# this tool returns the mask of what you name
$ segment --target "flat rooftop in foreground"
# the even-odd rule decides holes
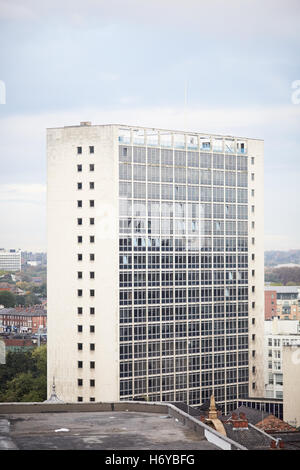
[[[9,430],[7,436],[17,449],[24,450],[150,450],[154,449],[163,450],[220,450],[220,448],[207,441],[203,435],[184,425],[177,419],[162,413],[154,413],[126,411],[98,411],[93,412],[63,412],[0,414],[0,423]],[[6,448],[4,442],[2,448]]]

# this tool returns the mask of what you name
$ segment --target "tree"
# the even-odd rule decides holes
[[[45,344],[33,350],[24,352],[9,352],[7,355],[6,365],[0,365],[0,402],[30,402],[35,401],[39,402],[45,400],[47,395],[47,350]]]
[[[34,305],[41,304],[41,300],[34,293],[30,293],[23,295],[16,295],[9,291],[0,291],[0,305],[4,305],[4,307],[8,307],[23,306],[27,307],[31,305]]]
[[[0,305],[4,305],[4,307],[14,307],[15,305],[15,295],[9,291],[0,291]]]

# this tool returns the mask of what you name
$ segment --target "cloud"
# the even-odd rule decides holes
[[[19,248],[29,251],[46,251],[46,185],[40,184],[2,184],[0,187],[0,218],[1,222],[0,243],[0,247],[11,248]]]
[[[46,195],[46,184],[0,184],[0,197],[1,203],[22,202],[22,204],[34,203],[35,204],[44,204]]]
[[[298,144],[294,136],[294,140],[289,136],[298,135],[300,115],[300,105],[238,108],[223,108],[177,107],[140,107],[128,104],[129,99],[125,99],[115,108],[90,108],[69,110],[3,117],[0,121],[1,161],[1,170],[6,183],[39,183],[46,180],[46,128],[73,125],[78,125],[82,121],[90,121],[94,124],[124,124],[151,127],[159,127],[164,129],[179,130],[265,139],[266,143],[266,148],[272,157],[272,165],[284,161],[276,157],[273,151],[277,148],[277,153],[289,147],[289,152],[284,160],[287,165],[290,157],[294,164],[295,149]]]
[[[32,5],[26,5],[26,3],[21,1],[16,1],[12,2],[11,0],[0,0],[0,18],[6,20],[33,20],[37,18],[37,17],[33,10]]]
[[[154,107],[138,106],[134,105],[135,97],[123,97],[121,105],[114,107],[100,109],[96,107],[84,108],[40,113],[9,116],[0,119],[0,136],[2,142],[8,141],[12,144],[14,140],[14,136],[18,136],[20,147],[24,145],[24,141],[29,142],[33,145],[45,138],[45,132],[47,127],[56,127],[79,124],[82,120],[90,120],[94,124],[118,124],[139,125],[153,127],[159,127],[167,129],[183,130],[184,118],[185,113],[188,119],[188,127],[191,131],[198,132],[225,133],[236,134],[236,130],[242,130],[249,137],[258,137],[249,135],[249,129],[262,129],[259,138],[264,138],[263,134],[266,128],[273,129],[278,126],[284,131],[292,132],[298,129],[300,114],[300,105],[272,106],[226,107],[204,108],[193,106],[177,106]]]
[[[300,6],[298,0],[239,0],[207,0],[203,1],[195,0],[154,0],[150,2],[138,0],[112,0],[108,1],[98,0],[74,0],[70,1],[50,0],[39,1],[35,0],[0,0],[0,18],[12,20],[35,20],[54,19],[66,21],[75,26],[108,22],[136,24],[143,26],[153,26],[168,29],[181,27],[182,29],[199,30],[216,36],[220,34],[236,35],[234,34],[249,35],[260,34],[285,35],[297,37],[298,33]]]
[[[175,130],[184,130],[184,107],[139,107],[125,102],[114,109],[110,108],[88,108],[12,116],[0,119],[1,163],[1,173],[6,182],[0,186],[0,217],[1,223],[0,246],[34,247],[45,250],[46,241],[46,128],[77,125],[82,121],[90,121],[94,124],[124,124]],[[298,205],[290,203],[298,200],[296,177],[299,172],[299,163],[296,158],[299,144],[296,138],[290,142],[290,135],[298,135],[300,112],[300,106],[291,104],[287,106],[252,107],[244,108],[187,108],[187,131],[240,136],[265,139],[265,215],[266,249],[300,247],[295,233],[299,233]]]

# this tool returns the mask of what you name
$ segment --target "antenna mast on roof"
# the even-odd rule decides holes
[[[187,86],[188,88],[187,80],[185,80],[184,89],[184,129],[186,132],[187,128]]]

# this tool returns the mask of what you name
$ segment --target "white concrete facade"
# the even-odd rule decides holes
[[[283,348],[283,420],[298,428],[300,424],[300,402],[299,398],[300,382],[300,344],[296,345],[285,345]]]
[[[118,367],[118,247],[117,218],[109,216],[118,209],[118,173],[117,138],[114,126],[81,126],[48,130],[47,146],[48,150],[48,277],[47,281],[48,295],[48,383],[52,384],[54,376],[58,396],[67,401],[77,401],[77,396],[83,396],[83,400],[88,400],[92,396],[96,401],[119,400]],[[97,388],[82,392],[77,390],[77,381],[78,377],[85,381],[96,380]],[[76,204],[79,199],[96,199],[96,207],[92,208],[83,207],[81,213]],[[92,227],[85,223],[81,231],[77,223],[79,216],[87,221],[91,217],[97,218],[98,224]],[[97,152],[89,156],[88,151],[90,145],[95,145]],[[76,241],[79,233],[83,236],[82,246]],[[77,280],[77,271],[85,273],[83,279]],[[88,279],[88,272],[96,272],[95,279]],[[95,243],[90,243],[86,240],[91,235],[95,236]],[[85,292],[81,299],[76,294],[79,288]],[[83,362],[83,370],[78,370],[77,365],[78,360]],[[82,164],[84,171],[77,173],[77,164]],[[91,289],[96,289],[96,294],[93,298],[88,294]],[[82,146],[83,154],[77,155],[77,146]],[[84,326],[81,334],[77,332],[77,324]],[[82,191],[77,190],[77,181],[82,182]],[[94,182],[95,190],[89,190],[89,182]],[[90,262],[89,253],[95,254],[95,260]],[[78,343],[83,344],[83,351],[77,351]],[[89,171],[89,164],[95,164],[94,171]],[[78,316],[77,311],[79,306],[84,312]],[[90,369],[90,362],[95,362],[95,369]],[[95,308],[95,314],[89,314],[90,308]],[[95,344],[95,351],[90,350],[90,344]],[[78,253],[82,254],[82,261],[77,260]],[[94,326],[95,332],[90,334],[90,326]],[[112,226],[105,226],[108,222],[112,222]],[[97,197],[93,196],[97,190]]]
[[[240,353],[249,351],[249,377],[243,385],[249,385],[249,396],[262,396],[264,388],[263,359],[264,284],[263,243],[263,142],[259,140],[197,134],[115,125],[84,125],[52,129],[47,130],[48,186],[48,379],[49,395],[54,376],[58,396],[65,401],[109,401],[122,399],[120,385],[125,376],[120,377],[120,314],[119,297],[120,293],[119,244],[119,144],[131,146],[147,146],[141,137],[144,133],[152,139],[151,146],[161,151],[168,146],[175,151],[175,137],[184,142],[184,150],[188,155],[188,143],[195,139],[195,155],[201,153],[201,142],[206,144],[202,149],[213,155],[213,146],[220,143],[221,147],[217,151],[226,159],[226,145],[232,145],[232,151],[238,159],[241,142],[245,145],[247,160],[247,200],[244,204],[248,207],[247,250],[243,250],[247,257],[247,280],[236,285],[236,293],[241,283],[248,293],[242,300],[243,305],[247,304],[248,314],[234,320],[233,330],[223,334],[225,343],[227,337],[234,336],[237,344],[248,336],[248,347],[236,345],[236,361]],[[147,395],[150,400],[186,399],[191,404],[200,404],[204,397],[190,386],[189,359],[201,357],[189,353],[181,356],[181,376],[170,366],[168,377],[177,382],[187,383],[177,395],[176,386],[165,395],[161,392],[166,386],[158,372],[157,378],[160,383],[156,394],[151,393],[148,383],[145,392],[136,392],[136,396]],[[223,384],[217,383],[208,384],[205,389],[209,398],[211,391],[229,390],[231,382],[226,379]],[[201,329],[201,321],[190,322],[187,318],[184,322],[169,322],[167,326],[176,329],[179,323],[188,330],[191,324]],[[134,360],[131,381],[138,382],[142,373],[135,374],[135,365],[143,361]],[[238,365],[224,366],[224,377],[234,370]],[[238,322],[248,318],[250,325],[239,330]],[[120,140],[120,129],[129,135],[129,141]],[[239,305],[237,293],[231,303],[238,311]],[[140,344],[140,339],[132,338],[132,349]],[[162,352],[157,363],[162,368],[164,357]],[[210,334],[212,342],[216,341],[218,332]],[[208,232],[207,240],[213,241],[213,232]],[[152,142],[155,134],[160,135],[158,143]],[[124,399],[134,396],[135,392],[124,394]],[[238,245],[238,233],[233,231],[233,237]],[[146,320],[145,331],[153,326]],[[248,365],[241,362],[239,369],[246,369]],[[145,381],[150,375],[146,364]],[[220,205],[226,211],[225,199]],[[215,370],[213,365],[210,373],[213,378]],[[137,133],[141,140],[134,143]],[[195,373],[201,375],[202,369],[198,368]],[[164,326],[161,319],[155,325]],[[172,144],[163,141],[167,136]],[[147,338],[145,345],[154,342]],[[192,391],[197,398],[191,401]],[[90,261],[90,254],[94,254],[94,261]],[[238,265],[234,270],[238,279]],[[90,182],[94,183],[94,189],[90,189]],[[214,364],[215,355],[214,351],[211,359]],[[227,253],[220,251],[224,258]],[[226,243],[224,231],[222,239]],[[223,290],[227,290],[224,280]],[[141,382],[139,390],[144,390]],[[238,382],[233,387],[240,388]],[[189,269],[185,267],[188,278]],[[176,290],[175,282],[171,287]],[[220,400],[227,403],[225,397]],[[81,183],[80,190],[76,183]],[[95,223],[90,224],[91,217]],[[89,349],[92,343],[94,350]]]
[[[271,320],[265,320],[264,325],[265,332],[264,347],[264,354],[265,386],[264,397],[269,398],[282,399],[286,400],[284,394],[284,376],[289,377],[291,366],[290,364],[287,371],[284,370],[284,362],[283,358],[284,354],[284,347],[289,346],[300,347],[300,328],[298,320],[281,320],[277,317],[275,317]]]
[[[264,373],[263,369],[264,355],[264,337],[263,333],[264,323],[264,203],[264,163],[263,159],[264,145],[264,141],[250,140],[248,142],[249,168],[248,177],[249,199],[248,205],[249,229],[249,326],[249,397],[262,397],[264,393]]]

